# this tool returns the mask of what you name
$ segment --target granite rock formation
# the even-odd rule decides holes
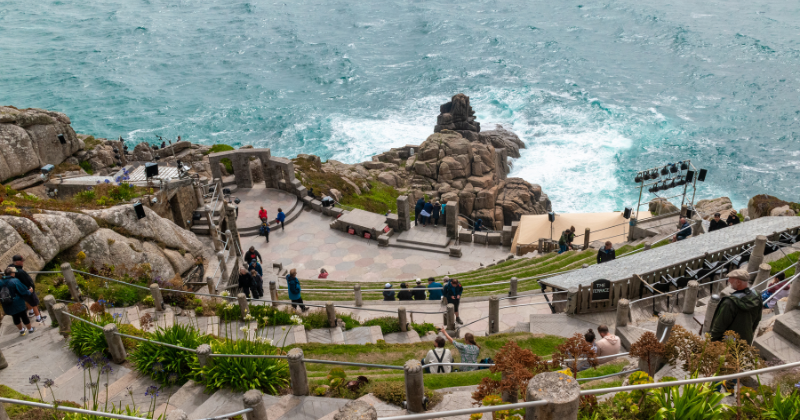
[[[449,130],[457,132],[470,141],[479,141],[480,123],[476,121],[474,111],[470,105],[469,97],[461,93],[452,96],[451,101],[440,106],[440,113],[437,119],[437,124],[434,129],[434,133],[438,133],[444,130]]]

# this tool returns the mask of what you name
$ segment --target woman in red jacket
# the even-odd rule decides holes
[[[265,207],[261,206],[259,211],[258,216],[261,220],[263,220],[267,219],[267,211],[263,208]]]

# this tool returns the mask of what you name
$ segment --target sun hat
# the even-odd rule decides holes
[[[392,286],[392,284],[390,283],[386,283],[384,287],[387,288],[391,288]]]
[[[422,279],[418,278],[415,280],[417,284],[421,284],[421,280]]]

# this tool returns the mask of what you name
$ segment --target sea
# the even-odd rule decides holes
[[[633,178],[639,170],[687,160],[708,171],[705,181],[697,184],[695,199],[728,196],[739,209],[754,195],[765,193],[800,202],[800,4],[796,1],[737,0],[715,1],[659,0],[586,1],[464,0],[456,2],[421,0],[346,1],[342,0],[249,1],[191,0],[47,0],[35,2],[0,1],[0,104],[56,110],[70,115],[75,131],[105,138],[123,137],[129,145],[178,138],[204,144],[252,145],[271,148],[273,155],[291,157],[304,152],[353,164],[392,147],[421,143],[432,133],[440,105],[457,93],[467,94],[484,130],[499,124],[517,133],[526,145],[510,174],[543,186],[557,212],[601,212],[637,206],[640,192]],[[655,196],[645,190],[641,198],[644,203]],[[656,194],[673,195],[677,188]]]

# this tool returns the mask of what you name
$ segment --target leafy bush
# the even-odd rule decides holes
[[[194,353],[146,342],[142,342],[135,351],[131,352],[131,360],[137,370],[149,376],[154,380],[164,385],[181,385],[190,379],[196,358]],[[169,328],[156,330],[151,336],[151,340],[174,345],[194,349],[203,344],[207,344],[211,341],[210,337],[200,333],[194,326],[176,324]]]
[[[655,419],[660,420],[674,420],[683,419],[708,420],[721,418],[727,409],[726,405],[720,403],[727,394],[715,392],[708,384],[703,383],[699,384],[687,384],[682,387],[668,387],[655,389],[651,399],[658,407],[656,412]]]
[[[206,153],[205,151],[205,155],[212,153],[235,150],[232,146],[225,144],[214,144]]]
[[[411,324],[412,329],[416,331],[420,337],[424,336],[427,332],[432,331],[432,332],[436,332],[439,330],[431,323],[424,323],[420,324],[412,323]]]
[[[289,383],[288,363],[281,359],[255,358],[214,358],[205,366],[194,365],[193,374],[195,381],[205,384],[208,389],[214,390],[229,387],[238,392],[245,392],[251,389],[259,389],[264,392],[274,395]],[[221,354],[233,354],[262,355],[279,354],[280,350],[270,344],[256,340],[241,340],[211,341],[212,353]]]
[[[78,356],[88,356],[100,352],[108,355],[107,350],[108,346],[102,330],[88,323],[72,319],[71,326],[71,332],[67,346]],[[91,316],[82,315],[81,318],[98,325],[102,327],[107,324],[115,321],[114,317],[108,314]]]
[[[88,161],[84,161],[79,163],[79,167],[83,169],[87,174],[92,175],[93,175],[94,171],[90,162]]]
[[[368,388],[368,392],[372,393],[374,396],[383,401],[400,407],[406,399],[405,384],[401,381],[396,382],[372,382]],[[428,403],[426,409],[430,409],[440,402],[442,399],[442,395],[426,388],[425,387],[424,393],[427,398],[428,396]]]
[[[399,319],[393,316],[385,316],[383,317],[374,318],[364,322],[362,325],[365,326],[380,326],[383,334],[384,335],[391,333],[400,332],[400,328]]]
[[[153,307],[154,305],[154,299],[151,294],[147,296],[145,296],[141,301],[142,304],[147,307]]]

